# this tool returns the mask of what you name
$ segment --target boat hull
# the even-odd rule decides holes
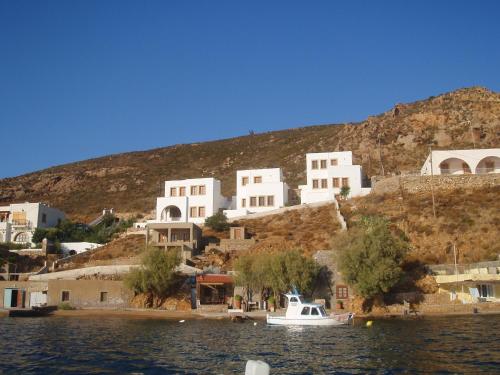
[[[272,325],[295,326],[333,326],[344,325],[349,324],[350,320],[339,320],[332,317],[325,317],[306,319],[297,319],[287,318],[283,316],[269,316],[268,314],[267,319],[267,324]]]

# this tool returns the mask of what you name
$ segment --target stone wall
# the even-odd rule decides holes
[[[378,180],[374,179],[372,182],[373,186],[372,192],[376,194],[383,194],[387,193],[398,192],[402,189],[408,193],[416,193],[430,190],[431,182],[431,178],[434,189],[439,190],[455,190],[461,188],[471,189],[483,187],[490,187],[500,185],[500,174],[488,174],[482,175],[464,174],[462,175],[448,175],[426,176],[393,176]]]

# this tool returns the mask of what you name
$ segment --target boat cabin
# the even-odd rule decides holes
[[[286,312],[286,319],[299,318],[313,318],[324,317],[328,316],[324,308],[321,304],[311,303],[306,303],[302,295],[296,294],[285,294],[285,296],[288,300],[288,304]]]

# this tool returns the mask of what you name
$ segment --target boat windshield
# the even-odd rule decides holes
[[[319,307],[320,314],[324,317],[328,316],[327,315],[325,310],[323,306]]]
[[[303,297],[301,296],[299,296],[299,301],[303,304],[305,302]]]

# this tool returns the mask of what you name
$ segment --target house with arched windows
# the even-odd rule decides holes
[[[479,174],[500,173],[500,148],[493,148],[491,149],[479,149],[457,150],[436,150],[431,152],[424,163],[421,170],[421,175],[449,175],[472,174]]]
[[[47,228],[57,226],[61,221],[65,219],[65,214],[61,211],[46,204],[42,203],[32,203],[27,202],[23,203],[17,203],[6,206],[0,206],[0,242],[12,242],[20,244],[27,244],[32,242],[32,237],[36,228]]]

